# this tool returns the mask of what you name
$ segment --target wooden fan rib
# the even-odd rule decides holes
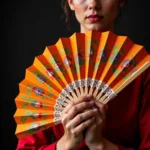
[[[139,62],[137,66],[134,67],[136,68],[134,68],[129,72],[128,73],[126,76],[126,79],[124,79],[124,78],[117,83],[113,88],[116,93],[117,94],[130,83],[138,76],[148,68],[150,67],[150,55],[148,55],[143,59],[142,58],[141,62]]]

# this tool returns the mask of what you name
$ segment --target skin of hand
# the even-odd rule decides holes
[[[107,114],[106,114],[108,109],[108,105],[106,103],[105,105],[102,103],[98,101],[94,100],[94,108],[96,107],[97,109],[94,123],[91,126],[87,127],[85,134],[85,137],[84,137],[86,145],[88,146],[90,150],[118,150],[118,149],[117,145],[114,144],[109,141],[102,136],[102,130],[105,123],[105,121]]]
[[[102,149],[103,147],[103,140],[102,131],[105,121],[106,116],[106,112],[108,108],[108,106],[98,101],[94,100],[94,105],[93,109],[97,108],[95,109],[97,110],[96,113],[94,124],[93,124],[89,127],[86,129],[85,136],[85,142],[88,147],[94,149],[95,147],[99,147],[99,149]]]
[[[62,123],[64,127],[64,134],[62,138],[57,142],[57,150],[76,150],[78,146],[83,140],[84,139],[83,132],[87,128],[94,124],[95,118],[96,113],[97,113],[96,109],[92,109],[94,105],[94,101],[91,101],[91,96],[89,95],[85,95],[77,99],[73,102],[67,105],[62,112],[62,116],[61,114],[62,119]],[[85,110],[87,111],[84,111]]]

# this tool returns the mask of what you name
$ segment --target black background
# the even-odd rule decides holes
[[[61,19],[62,11],[60,3],[60,0],[23,0],[6,0],[1,2],[1,18],[2,24],[1,33],[3,33],[1,40],[1,70],[1,96],[0,100],[1,104],[1,130],[0,134],[2,138],[1,145],[0,149],[13,150],[16,148],[17,140],[14,133],[15,133],[16,124],[13,118],[16,108],[14,100],[18,93],[18,83],[24,78],[25,72],[25,68],[29,67],[32,63],[36,55],[40,55],[43,51],[46,45],[55,44],[59,37],[66,36],[70,36],[74,32],[79,30],[78,26],[74,25],[72,30],[68,33],[64,20]],[[115,31],[116,33],[129,36],[135,43],[143,45],[150,53],[150,40],[149,36],[150,32],[148,30],[150,26],[148,22],[150,18],[149,15],[150,15],[148,7],[148,0],[128,0],[119,18],[115,27]]]

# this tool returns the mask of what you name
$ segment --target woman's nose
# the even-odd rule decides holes
[[[99,9],[100,7],[100,0],[88,0],[89,4],[88,2],[89,6],[89,9]]]

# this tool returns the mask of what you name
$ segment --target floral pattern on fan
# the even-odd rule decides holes
[[[95,99],[105,104],[114,99],[117,95],[120,92],[138,76],[150,66],[150,56],[142,45],[135,44],[127,36],[117,35],[110,31],[104,32],[90,31],[86,33],[75,33],[71,36],[67,38],[61,38],[53,45],[46,46],[44,52],[40,55],[35,57],[33,64],[26,69],[25,79],[19,83],[19,94],[15,99],[17,110],[14,116],[17,124],[16,134],[18,138],[33,134],[37,132],[61,123],[61,114],[64,108],[73,101],[84,94],[92,94]]]

